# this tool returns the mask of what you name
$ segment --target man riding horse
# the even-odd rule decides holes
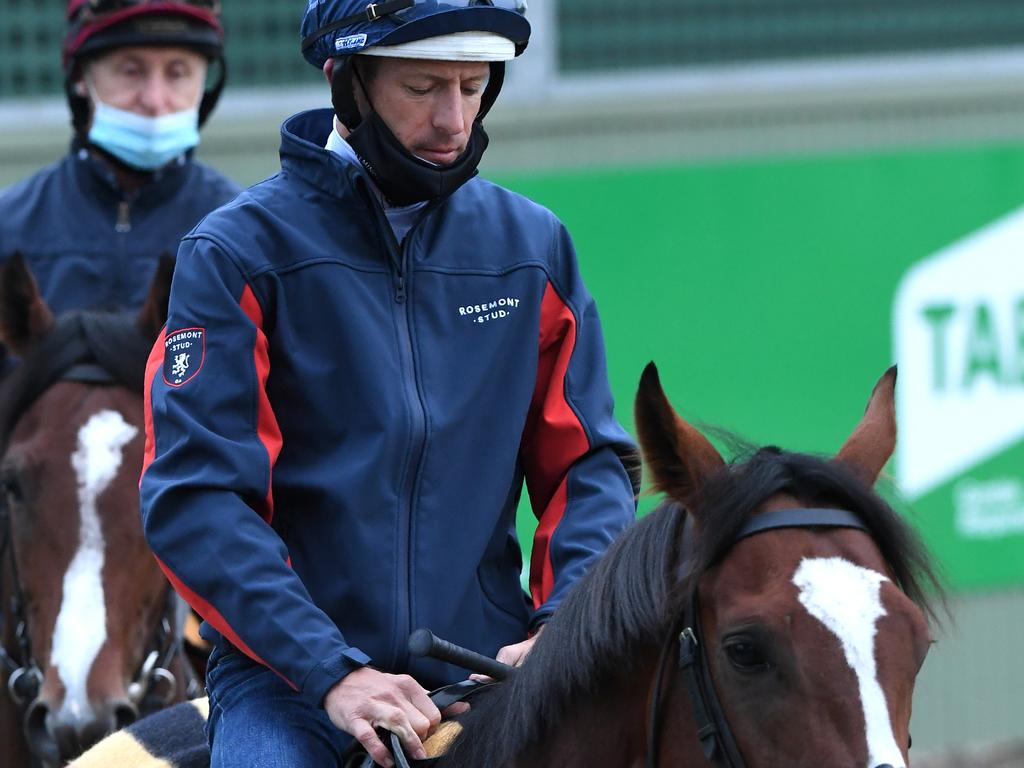
[[[153,2],[142,0],[69,0],[63,56],[67,96],[74,133],[70,150],[64,158],[0,193],[0,258],[6,260],[15,252],[22,253],[46,303],[56,314],[79,309],[140,310],[161,254],[175,253],[181,238],[208,212],[231,199],[239,190],[235,183],[191,157],[199,139],[198,129],[214,109],[224,83],[223,36],[217,0],[180,0]],[[216,67],[219,74],[212,88],[205,89],[208,67]]]
[[[522,658],[572,585],[635,515],[635,447],[614,418],[597,311],[582,282],[569,236],[551,212],[476,176],[488,139],[481,122],[501,90],[506,62],[525,51],[530,32],[523,1],[509,0],[321,0],[307,4],[302,30],[304,56],[330,81],[333,108],[296,114],[282,126],[282,172],[211,215],[181,243],[166,332],[155,346],[147,374],[148,456],[141,486],[143,521],[149,543],[177,589],[205,619],[204,634],[216,644],[207,674],[213,766],[336,766],[353,735],[382,766],[393,762],[374,729],[382,725],[400,736],[408,755],[423,756],[422,738],[441,716],[423,689],[458,680],[461,671],[437,660],[410,659],[405,640],[421,624],[460,644],[514,663]],[[521,557],[514,521],[524,479],[539,523],[532,556],[529,599],[520,588]]]

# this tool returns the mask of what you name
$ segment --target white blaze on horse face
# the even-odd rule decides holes
[[[87,679],[94,660],[106,640],[106,613],[102,574],[105,557],[105,544],[96,501],[115,478],[122,462],[123,448],[137,435],[137,428],[127,423],[119,412],[104,410],[93,415],[78,433],[77,449],[70,460],[77,477],[77,489],[80,512],[80,545],[63,579],[63,596],[53,635],[51,663],[58,671],[66,692],[61,715],[77,721],[88,713]]]
[[[805,558],[792,578],[799,591],[799,599],[806,609],[840,640],[847,661],[856,674],[865,721],[868,752],[868,768],[888,764],[898,768],[905,768],[902,755],[896,743],[885,695],[878,680],[874,641],[877,630],[877,622],[886,612],[881,601],[881,583],[889,580],[878,572],[861,567],[842,558]]]

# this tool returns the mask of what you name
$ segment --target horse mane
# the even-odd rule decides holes
[[[464,731],[440,764],[445,768],[470,768],[474,766],[511,766],[541,746],[577,702],[607,691],[607,686],[634,673],[645,653],[650,657],[673,629],[701,574],[727,554],[744,522],[770,498],[785,491],[809,506],[837,507],[854,512],[862,519],[904,593],[935,619],[932,601],[943,594],[927,553],[914,531],[853,469],[837,461],[771,448],[756,450],[747,449],[749,458],[730,464],[708,479],[694,505],[701,518],[701,534],[689,554],[684,577],[682,545],[686,513],[678,504],[665,503],[622,534],[565,598],[524,663],[511,678],[475,699],[472,710],[463,718]]]
[[[504,766],[531,747],[540,745],[578,699],[592,694],[620,676],[631,674],[646,649],[661,642],[678,616],[665,608],[675,587],[673,565],[678,561],[684,515],[675,507],[664,506],[643,518],[616,539],[606,553],[584,575],[554,613],[524,664],[506,681],[474,698],[472,708],[463,720],[464,731],[440,764],[446,768],[468,768],[480,766]]]
[[[16,422],[35,399],[73,367],[82,364],[95,364],[109,375],[115,383],[137,392],[142,392],[147,358],[152,344],[138,327],[135,314],[117,312],[75,311],[61,315],[43,338],[0,383],[0,448],[5,448],[7,439]]]

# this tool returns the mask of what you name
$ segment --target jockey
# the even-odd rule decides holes
[[[209,216],[181,244],[166,330],[154,347],[147,373],[147,457],[141,485],[144,532],[171,582],[204,618],[203,634],[215,644],[207,674],[213,766],[334,766],[353,735],[382,766],[393,762],[373,729],[382,725],[399,735],[409,755],[423,756],[421,740],[440,716],[424,689],[461,679],[465,673],[440,661],[409,658],[406,639],[418,626],[509,663],[519,663],[571,586],[635,516],[636,449],[613,415],[600,325],[565,228],[548,210],[479,177],[476,168],[489,142],[482,121],[501,90],[506,62],[525,51],[530,32],[522,0],[320,0],[308,3],[301,29],[303,54],[329,81],[333,108],[299,113],[282,125],[281,172]],[[538,522],[526,595],[520,585],[522,565],[514,518],[525,481]]]
[[[214,108],[224,83],[223,36],[217,0],[174,0],[166,2],[139,0],[69,0],[63,58],[73,134],[70,152],[63,159],[0,193],[0,260],[22,252],[48,305],[57,313],[75,309],[140,309],[161,253],[175,253],[181,239],[205,214],[234,197],[240,191],[232,181],[191,158],[199,139],[198,129]],[[208,69],[212,69],[211,86],[206,87]]]

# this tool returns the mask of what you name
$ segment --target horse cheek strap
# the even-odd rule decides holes
[[[698,642],[692,629],[688,627],[679,635],[679,666],[683,674],[694,710],[694,718],[698,736],[706,759],[713,761],[718,750],[717,738],[718,730],[708,715],[706,702],[702,688],[698,666],[698,657],[699,651]]]
[[[717,697],[708,662],[703,653],[697,590],[695,586],[693,595],[680,623],[684,628],[678,637],[679,649],[678,664],[687,688],[698,736],[706,759],[720,768],[744,768],[745,763],[731,732],[723,710]],[[762,513],[749,520],[733,539],[733,545],[741,539],[769,530],[816,527],[837,528],[855,528],[870,533],[858,517],[847,510],[814,508],[799,508]],[[658,694],[656,690],[654,703],[648,757],[648,768],[657,768],[657,718]],[[875,768],[893,768],[886,764]],[[659,677],[662,668],[659,663]]]

